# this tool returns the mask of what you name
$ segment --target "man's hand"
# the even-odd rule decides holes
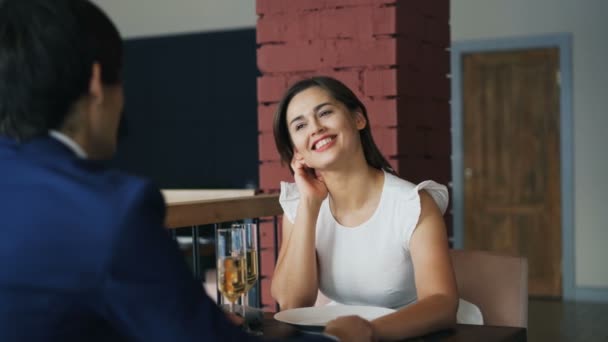
[[[234,324],[238,326],[241,326],[244,322],[244,318],[236,314],[228,312],[225,312],[226,315],[229,320]]]
[[[331,321],[327,324],[324,333],[335,336],[342,342],[368,342],[375,341],[374,331],[371,323],[368,321],[358,316],[344,316]]]

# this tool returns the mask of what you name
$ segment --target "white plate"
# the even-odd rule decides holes
[[[281,311],[273,316],[276,320],[291,324],[306,326],[324,326],[330,321],[341,316],[356,315],[368,320],[372,320],[381,316],[394,312],[396,310],[381,307],[367,306],[333,305],[325,306],[300,308]]]

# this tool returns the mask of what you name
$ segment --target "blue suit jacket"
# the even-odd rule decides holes
[[[110,170],[95,162],[79,159],[64,145],[49,137],[38,138],[22,145],[0,135],[0,341],[242,341],[253,340],[231,324],[217,307],[204,293],[200,283],[194,280],[175,243],[169,237],[163,226],[165,207],[160,191],[147,181]],[[305,340],[326,340],[322,337],[307,336]]]

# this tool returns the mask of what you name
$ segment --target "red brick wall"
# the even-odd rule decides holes
[[[446,76],[449,72],[449,53],[446,49],[450,44],[449,0],[257,0],[257,20],[258,66],[262,74],[258,79],[258,112],[260,175],[260,188],[267,192],[277,191],[280,180],[290,180],[291,176],[286,168],[281,167],[272,134],[272,117],[278,101],[288,86],[299,79],[313,75],[328,75],[341,80],[357,94],[367,107],[376,143],[402,177],[413,182],[431,179],[447,184],[451,177],[450,114],[449,110],[450,84]],[[263,291],[262,302],[267,305],[273,305],[268,285],[274,266],[273,254],[266,251],[262,258]],[[270,251],[273,246],[272,224],[262,227],[264,246]]]

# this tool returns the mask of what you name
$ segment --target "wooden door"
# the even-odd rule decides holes
[[[463,97],[465,190],[465,216],[464,239],[466,249],[477,249],[527,257],[529,265],[529,294],[539,296],[561,296],[560,146],[559,141],[559,49],[534,49],[502,52],[474,53],[463,57]]]

